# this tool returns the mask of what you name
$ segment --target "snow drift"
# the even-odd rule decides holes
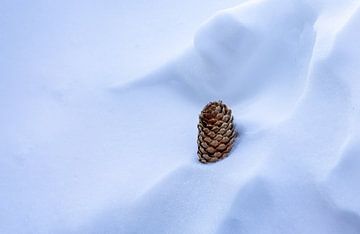
[[[360,126],[359,122],[360,88],[360,9],[357,1],[295,1],[263,0],[245,2],[236,7],[218,12],[200,27],[195,36],[193,45],[176,58],[134,82],[110,87],[95,85],[86,90],[78,88],[71,92],[54,86],[39,93],[32,93],[26,99],[17,97],[12,105],[3,107],[2,111],[9,111],[12,118],[3,118],[1,125],[5,131],[0,136],[4,143],[1,147],[0,198],[0,229],[2,233],[196,233],[360,233],[360,159]],[[212,165],[203,165],[196,161],[196,141],[198,114],[207,101],[222,99],[232,110],[241,135],[237,144],[228,158]]]

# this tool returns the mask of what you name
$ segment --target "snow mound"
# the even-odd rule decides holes
[[[11,125],[2,124],[10,135],[1,138],[6,145],[0,147],[2,153],[0,179],[0,232],[5,233],[204,233],[316,233],[360,233],[360,182],[360,161],[358,157],[360,150],[360,80],[360,30],[360,3],[353,1],[305,1],[255,0],[245,2],[236,7],[218,12],[200,27],[195,36],[193,45],[177,57],[137,81],[110,87],[95,85],[86,89],[63,90],[55,86],[15,103],[8,110],[12,111]],[[220,98],[232,108],[240,136],[236,146],[228,158],[215,164],[205,165],[198,163],[196,157],[196,142],[198,114],[206,103]]]

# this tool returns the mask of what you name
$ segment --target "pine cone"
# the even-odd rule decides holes
[[[230,109],[221,101],[216,102],[211,102],[206,105],[200,114],[199,118],[198,131],[198,153],[199,161],[203,163],[215,162],[226,157],[229,153],[233,146],[237,133],[235,127],[233,123],[233,117]]]

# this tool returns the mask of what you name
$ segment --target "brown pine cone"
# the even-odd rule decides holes
[[[221,101],[216,102],[211,102],[206,105],[200,114],[199,118],[198,131],[198,157],[200,162],[205,163],[215,162],[226,157],[229,153],[233,146],[237,133],[233,121],[233,117],[230,109]]]

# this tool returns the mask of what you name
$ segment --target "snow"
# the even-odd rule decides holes
[[[360,2],[351,0],[339,1],[278,0],[222,1],[157,1],[105,1],[101,2],[39,1],[29,2],[3,1],[0,5],[0,214],[0,233],[296,233],[322,233],[327,234],[360,233],[360,160],[358,156],[360,152],[360,45]],[[196,143],[198,114],[207,102],[220,99],[232,108],[240,137],[229,157],[215,164],[204,165],[197,162]]]

